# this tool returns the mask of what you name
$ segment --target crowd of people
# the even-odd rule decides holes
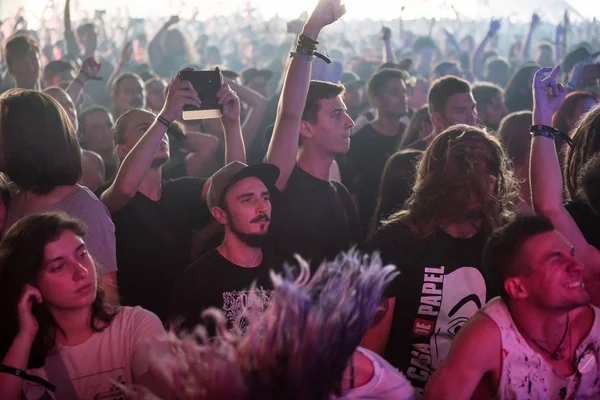
[[[401,9],[398,30],[361,22],[351,29],[344,21],[345,8],[339,0],[319,0],[313,12],[287,24],[287,33],[277,32],[275,20],[260,24],[250,15],[206,20],[140,20],[77,12],[67,0],[63,9],[31,31],[24,10],[0,26],[3,35],[0,113],[0,399],[324,399],[600,399],[600,82],[599,37],[595,21],[572,22],[568,12],[556,27],[534,14],[529,25],[510,24],[511,34],[499,34],[504,22],[494,19],[482,29],[481,21],[403,21]],[[215,71],[220,118],[183,119],[184,109],[201,107],[208,96],[182,77],[194,70]]]

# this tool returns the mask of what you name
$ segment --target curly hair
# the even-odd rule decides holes
[[[600,108],[598,106],[586,114],[578,121],[573,129],[573,135],[572,136],[574,143],[573,147],[569,147],[566,152],[564,160],[563,169],[564,185],[567,197],[571,199],[575,199],[579,197],[577,180],[580,172],[589,159],[600,150]]]
[[[519,194],[519,185],[513,174],[510,163],[498,139],[481,129],[465,125],[456,125],[446,130],[435,138],[424,153],[419,163],[413,193],[406,203],[405,209],[392,214],[384,224],[405,223],[416,236],[423,238],[430,236],[437,228],[442,221],[454,221],[477,218],[482,220],[484,230],[490,233],[513,218],[516,212],[516,204]],[[469,210],[464,206],[474,194],[482,206],[474,215],[474,210]],[[496,180],[493,196],[489,196],[489,180],[490,174]]]

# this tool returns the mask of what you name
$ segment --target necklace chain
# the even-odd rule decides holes
[[[556,360],[560,359],[561,352],[563,351],[559,351],[561,348],[566,338],[568,332],[570,331],[569,326],[569,316],[567,313],[567,318],[566,327],[561,340],[556,348],[551,352],[543,346],[536,340],[524,330],[519,328],[520,331],[538,347],[548,354],[552,357],[552,359]]]

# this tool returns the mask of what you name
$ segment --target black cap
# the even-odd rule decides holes
[[[238,161],[235,161],[223,167],[212,176],[209,188],[207,193],[206,200],[209,210],[219,205],[222,200],[231,186],[244,179],[250,177],[255,177],[261,180],[269,190],[274,187],[280,173],[279,169],[275,165],[264,163],[249,166]]]
[[[240,74],[240,76],[243,84],[248,84],[246,83],[256,77],[263,76],[267,82],[272,78],[273,74],[272,70],[264,69],[251,68],[244,69]]]

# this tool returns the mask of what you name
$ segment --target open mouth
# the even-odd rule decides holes
[[[583,288],[584,286],[584,285],[583,281],[579,280],[580,281],[575,281],[564,284],[563,286],[567,288],[568,289],[572,289]]]

